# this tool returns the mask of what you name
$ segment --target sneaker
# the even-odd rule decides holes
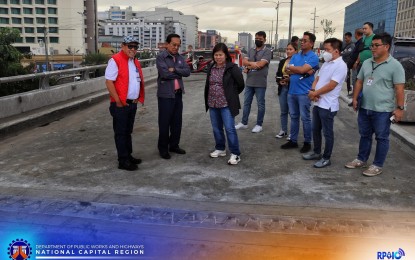
[[[216,150],[210,153],[210,157],[215,158],[220,157],[218,156],[222,157],[226,156],[226,151],[224,150]]]
[[[292,140],[291,139],[291,135],[290,133],[286,139],[288,141]]]
[[[372,177],[378,175],[382,173],[382,168],[375,165],[370,165],[368,169],[363,172],[363,175],[370,177]]]
[[[366,162],[364,162],[358,159],[354,159],[354,160],[345,164],[345,167],[351,169],[366,167],[367,166]]]
[[[238,130],[239,129],[247,129],[248,127],[248,125],[246,125],[241,122],[236,125],[235,124],[235,128]]]
[[[263,131],[262,126],[257,125],[252,129],[252,133],[258,133],[262,131],[262,129]]]
[[[280,131],[275,137],[279,139],[280,139],[288,135],[285,131],[281,130]]]
[[[321,159],[314,164],[314,167],[317,168],[321,168],[331,165],[331,161],[329,160],[327,160],[323,158]]]
[[[229,160],[228,159],[228,164],[231,165],[235,165],[239,163],[241,159],[240,160],[240,156],[233,154],[231,154],[231,156]]]
[[[302,155],[302,158],[305,160],[318,160],[322,158],[322,155],[321,154],[317,154],[313,152],[314,153],[310,153],[308,154]]]
[[[289,141],[285,144],[281,145],[281,149],[285,149],[298,148],[298,144],[297,143],[290,140],[291,141]]]
[[[300,151],[302,153],[306,153],[310,151],[311,149],[311,144],[308,142],[304,142],[304,144]]]

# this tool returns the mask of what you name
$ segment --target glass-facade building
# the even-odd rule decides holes
[[[373,23],[374,27],[374,32],[377,33],[386,32],[392,35],[394,35],[395,26],[397,10],[397,6],[398,0],[359,0],[346,7],[345,12],[344,29],[343,33],[348,32],[354,33],[356,28],[361,28],[365,22],[369,22]]]

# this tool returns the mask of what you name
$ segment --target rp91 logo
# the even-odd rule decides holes
[[[405,257],[405,253],[403,249],[399,248],[399,250],[395,252],[377,252],[377,259],[382,259],[380,260],[387,259],[401,259],[404,255]]]

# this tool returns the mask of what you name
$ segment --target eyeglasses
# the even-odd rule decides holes
[[[137,50],[138,49],[138,45],[127,45],[128,49],[131,49],[129,50],[133,49]]]
[[[372,44],[370,47],[370,49],[378,48],[380,46],[385,45],[387,44]]]
[[[178,44],[170,43],[171,46],[175,48],[180,48],[181,44]]]

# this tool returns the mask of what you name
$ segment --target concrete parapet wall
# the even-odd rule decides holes
[[[21,114],[69,100],[88,95],[89,94],[101,91],[106,91],[105,80],[104,76],[103,77],[70,83],[48,88],[49,89],[43,89],[2,97],[0,99],[0,119]],[[157,77],[157,71],[156,67],[150,67],[146,68],[143,68],[144,78],[147,85],[155,81]]]

